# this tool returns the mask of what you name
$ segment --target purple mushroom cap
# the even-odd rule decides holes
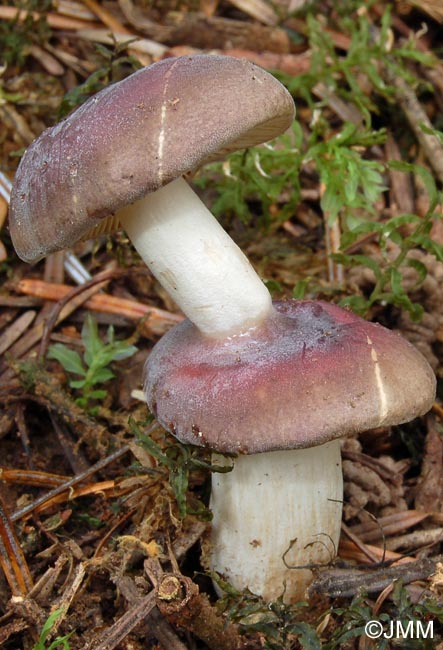
[[[207,446],[218,451],[250,454],[280,449],[312,447],[336,438],[371,428],[403,423],[425,413],[432,405],[435,395],[435,376],[426,360],[409,342],[378,324],[371,323],[342,308],[324,302],[291,301],[274,303],[274,313],[264,324],[245,333],[219,341],[202,335],[190,321],[185,321],[172,329],[159,341],[151,353],[145,368],[145,391],[148,404],[160,423],[183,442]]]
[[[275,137],[287,129],[293,120],[295,109],[292,97],[280,82],[266,71],[248,61],[221,55],[199,55],[169,58],[142,69],[97,93],[60,123],[45,131],[26,151],[17,170],[12,192],[9,217],[11,235],[18,255],[26,261],[34,261],[56,250],[70,247],[81,238],[86,238],[100,226],[103,232],[117,226],[115,220],[105,224],[102,220],[186,173],[210,161],[223,158],[230,152],[259,144]]]

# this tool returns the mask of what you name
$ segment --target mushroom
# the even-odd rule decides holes
[[[339,438],[371,428],[402,423],[426,412],[432,405],[435,394],[435,377],[427,361],[409,342],[378,324],[369,322],[335,305],[320,301],[299,301],[274,302],[272,313],[259,325],[221,339],[206,337],[188,320],[172,328],[154,347],[145,367],[145,389],[148,403],[160,423],[185,443],[207,446],[216,451],[239,454],[230,473],[213,475],[211,501],[213,516],[209,565],[239,590],[247,588],[269,601],[283,595],[286,603],[302,599],[312,576],[309,566],[328,563],[334,558],[338,546],[342,505],[342,476]]]
[[[163,60],[98,93],[57,126],[44,132],[27,150],[17,172],[10,205],[10,231],[18,254],[28,262],[68,246],[91,233],[109,230],[111,224],[121,223],[146,263],[188,318],[162,338],[150,354],[145,370],[145,387],[148,404],[162,425],[184,442],[207,446],[219,452],[239,453],[232,473],[214,478],[211,504],[214,512],[210,564],[241,589],[246,587],[270,600],[285,592],[286,601],[302,596],[310,574],[287,567],[329,561],[338,543],[342,500],[339,437],[362,429],[404,421],[426,412],[433,400],[436,380],[425,359],[408,343],[392,333],[325,302],[273,302],[249,262],[180,176],[237,148],[252,146],[278,135],[290,125],[295,111],[291,96],[278,81],[252,63],[228,57],[203,55]]]
[[[255,325],[266,317],[272,309],[269,293],[244,255],[183,179],[182,175],[238,149],[249,147],[276,137],[290,126],[294,116],[294,102],[285,87],[270,74],[248,61],[225,56],[201,55],[166,59],[139,71],[98,93],[60,123],[44,132],[25,152],[15,176],[10,205],[10,231],[17,254],[26,261],[34,261],[53,251],[69,247],[78,240],[110,229],[120,223],[154,275],[198,328],[210,336],[219,336]]]

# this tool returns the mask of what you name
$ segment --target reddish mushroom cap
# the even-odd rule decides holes
[[[53,251],[71,246],[99,224],[101,220],[186,173],[212,160],[223,158],[227,153],[272,139],[287,129],[294,119],[294,102],[285,87],[269,73],[248,61],[226,56],[199,55],[169,58],[142,69],[123,80],[100,91],[60,123],[44,132],[27,150],[16,173],[10,204],[10,231],[18,256],[27,261],[33,261]]]
[[[429,410],[435,397],[435,377],[427,361],[409,342],[380,325],[368,322],[348,311],[324,302],[290,301],[274,303],[275,312],[261,327],[241,335],[222,340],[204,337],[191,322],[185,321],[168,332],[152,350],[145,371],[145,390],[149,406],[160,423],[182,441],[226,452],[255,453],[278,449],[311,447],[345,435],[384,425],[392,425],[411,420]]]

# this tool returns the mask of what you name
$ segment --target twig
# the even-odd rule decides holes
[[[122,616],[109,628],[105,632],[101,634],[101,640],[97,643],[93,642],[86,645],[84,650],[113,650],[140,622],[144,621],[156,604],[156,599],[154,589],[147,596],[143,597]]]
[[[83,0],[83,2],[93,14],[95,14],[102,22],[107,27],[112,31],[119,34],[123,34],[130,35],[130,33],[119,20],[108,11],[105,7],[94,0]]]
[[[430,129],[434,128],[412,88],[408,86],[404,79],[396,76],[390,71],[386,71],[386,77],[391,84],[395,87],[397,100],[405,115],[430,164],[440,181],[443,182],[443,147],[437,136],[423,131],[422,125]]]
[[[171,326],[177,324],[183,320],[183,316],[176,314],[148,305],[139,302],[118,297],[103,293],[97,293],[83,303],[84,307],[95,311],[118,315],[133,320],[138,320],[145,317],[144,330],[154,334],[163,334]],[[45,300],[58,301],[65,298],[74,289],[67,285],[54,284],[32,279],[24,279],[19,281],[15,287],[17,291],[28,295],[37,296]]]
[[[12,525],[12,520],[8,515],[3,499],[0,497],[0,562],[13,595],[16,596],[25,597],[34,584],[27,564],[19,542]]]
[[[11,521],[14,522],[20,519],[28,517],[36,509],[40,507],[64,492],[68,491],[75,486],[84,481],[88,478],[125,454],[131,449],[125,444],[122,448],[96,463],[87,470],[77,475],[66,481],[28,505],[13,513],[10,517]]]
[[[386,549],[365,543],[365,549],[369,551],[376,559],[376,564],[378,565],[384,562],[391,564],[399,564],[408,563],[415,560],[415,558]],[[368,560],[367,553],[360,552],[354,541],[342,539],[340,541],[338,553],[339,557],[343,559],[359,562],[363,565],[368,565]]]
[[[32,323],[37,313],[33,310],[29,310],[20,315],[0,336],[0,355],[4,353],[7,350],[19,339]]]
[[[409,510],[405,511],[400,511],[380,518],[376,518],[370,514],[371,519],[363,523],[357,524],[349,528],[350,532],[359,536],[359,539],[365,543],[378,540],[384,536],[394,535],[408,528],[415,526],[431,516],[429,512],[420,512],[416,510]]]
[[[355,545],[372,563],[376,563],[377,559],[376,555],[372,552],[370,548],[365,545],[358,537],[358,536],[349,529],[346,524],[342,523],[342,531]]]
[[[253,18],[267,25],[272,26],[277,25],[279,18],[278,14],[273,9],[271,4],[266,2],[263,0],[228,0],[230,4],[231,4]]]
[[[46,472],[35,470],[14,469],[0,468],[0,481],[13,484],[21,484],[38,487],[56,487],[65,483],[70,478],[66,476],[53,474]]]
[[[76,30],[88,28],[94,28],[101,25],[99,24],[101,23],[66,17],[56,13],[49,12],[45,15],[48,25],[52,28],[66,30]],[[31,14],[35,22],[43,15],[36,12],[29,12],[25,10],[18,10],[14,7],[0,6],[0,19],[7,20],[16,20],[23,21],[27,16]]]
[[[337,597],[349,598],[354,596],[362,590],[370,594],[380,592],[393,581],[401,579],[405,585],[417,580],[427,580],[434,572],[438,563],[443,561],[443,556],[437,556],[430,559],[424,559],[392,567],[360,572],[354,568],[345,570],[336,569],[322,572],[314,581],[309,588],[309,595],[317,594],[315,593],[326,595],[332,598]]]
[[[156,589],[157,605],[160,612],[173,624],[185,628],[199,638],[212,650],[235,650],[243,647],[237,626],[223,618],[210,603],[206,595],[200,593],[197,585],[188,577],[174,573],[162,575]]]

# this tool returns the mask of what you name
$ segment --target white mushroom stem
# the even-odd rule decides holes
[[[270,452],[236,458],[232,473],[213,473],[211,508],[213,513],[210,561],[211,568],[219,573],[239,591],[247,588],[270,602],[283,594],[285,602],[295,602],[304,599],[306,589],[312,579],[312,572],[299,566],[328,564],[335,557],[339,540],[343,497],[340,443],[336,440],[314,448]],[[220,457],[213,460],[220,463]]]
[[[272,309],[272,302],[268,291],[245,256],[193,191],[183,179],[178,179],[125,209],[119,216],[121,223],[140,255],[160,283],[173,298],[188,318],[206,335],[219,338],[242,332],[261,323],[269,314]]]

